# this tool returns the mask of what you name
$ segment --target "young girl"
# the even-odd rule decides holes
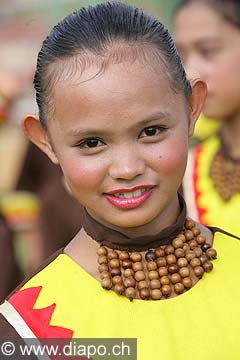
[[[208,96],[202,111],[205,116],[219,120],[221,125],[220,130],[192,151],[189,157],[189,163],[184,182],[184,193],[190,215],[205,225],[221,224],[221,228],[240,235],[239,224],[240,198],[240,73],[240,9],[238,0],[198,0],[185,0],[180,2],[176,12],[174,28],[177,47],[181,54],[184,64],[188,67],[197,69],[208,85]]]
[[[112,2],[81,9],[69,15],[55,27],[45,41],[39,54],[35,79],[39,116],[29,115],[24,119],[23,128],[28,137],[44,151],[54,163],[60,164],[71,192],[84,207],[83,228],[66,248],[58,253],[36,274],[17,289],[1,306],[2,322],[23,338],[108,338],[137,338],[137,356],[138,360],[155,359],[239,359],[238,331],[240,310],[239,305],[238,268],[240,244],[235,238],[212,231],[186,218],[186,206],[178,191],[186,167],[188,148],[188,139],[193,133],[195,122],[201,110],[206,94],[205,83],[197,79],[190,85],[173,42],[166,28],[156,19],[141,10],[122,3]]]

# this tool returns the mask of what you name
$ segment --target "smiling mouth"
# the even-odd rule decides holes
[[[132,192],[123,192],[114,194],[110,194],[113,196],[121,199],[125,199],[136,198],[140,196],[144,193],[149,190],[149,189],[150,188],[146,189],[142,188],[144,189],[139,189]]]
[[[131,191],[127,189],[120,189],[107,194],[106,195],[107,200],[113,205],[119,208],[124,209],[130,209],[135,208],[139,206],[145,202],[151,195],[153,191],[154,186],[145,186],[147,187],[136,188]]]

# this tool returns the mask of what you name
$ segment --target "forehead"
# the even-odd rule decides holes
[[[224,20],[220,14],[209,6],[205,4],[195,3],[186,6],[179,10],[177,14],[174,22],[174,26],[175,40],[178,46],[180,44],[185,45],[192,41],[196,41],[211,37],[221,37],[226,35],[226,29],[232,28],[231,23],[230,25]]]
[[[150,63],[147,67],[146,63],[137,61],[131,62],[111,63],[101,72],[98,65],[93,64],[81,73],[75,72],[74,75],[60,81],[55,85],[53,90],[54,112],[54,119],[63,122],[67,120],[74,123],[77,119],[87,121],[98,119],[106,119],[110,122],[117,118],[136,118],[148,116],[149,112],[160,111],[168,113],[176,111],[176,108],[181,109],[185,108],[184,95],[175,93],[171,88],[170,83],[162,65],[158,63]]]

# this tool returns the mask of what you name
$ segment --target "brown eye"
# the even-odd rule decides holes
[[[146,128],[142,131],[141,136],[142,137],[150,137],[158,135],[166,130],[166,128],[165,127],[157,126],[153,126],[151,127]]]
[[[104,145],[103,141],[99,140],[101,139],[94,138],[90,138],[88,139],[87,139],[78,144],[77,146],[81,148],[85,148],[89,149],[98,147]]]
[[[154,127],[150,127],[150,128],[145,129],[145,132],[146,136],[152,136],[156,135],[157,131],[158,130]]]

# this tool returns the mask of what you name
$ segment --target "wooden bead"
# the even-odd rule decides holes
[[[186,251],[186,256],[185,256],[188,261],[191,261],[194,257],[195,259],[195,254],[193,250],[190,250]]]
[[[205,261],[209,260],[208,259],[205,253],[203,254],[199,257],[199,259],[201,263],[201,266]]]
[[[133,277],[129,277],[124,280],[124,284],[126,288],[132,287],[135,288],[136,284],[136,282],[134,278]]]
[[[205,261],[207,262],[204,262],[202,266],[203,266],[203,267],[206,272],[210,272],[213,268],[213,264],[209,261]]]
[[[170,284],[170,280],[169,280],[168,276],[162,276],[160,279],[161,286],[162,285],[169,285]]]
[[[191,288],[193,284],[191,278],[187,277],[186,277],[182,279],[182,283],[186,289],[190,289]]]
[[[193,258],[190,262],[191,267],[193,267],[193,268],[197,266],[200,266],[201,264],[200,260],[197,258]]]
[[[112,282],[114,285],[118,283],[122,283],[122,277],[118,275],[116,277],[115,275],[112,279]]]
[[[190,250],[190,247],[186,242],[183,246],[183,250],[186,252],[188,250]]]
[[[189,277],[190,273],[188,267],[182,267],[181,269],[180,267],[179,274],[182,275],[180,276],[184,278],[185,277]]]
[[[125,259],[127,260],[123,260],[122,263],[122,268],[125,269],[132,268],[132,261],[129,259]]]
[[[142,260],[142,256],[141,253],[137,252],[132,252],[130,255],[130,259],[134,262],[140,262]]]
[[[149,272],[148,275],[149,280],[152,280],[160,278],[159,277],[159,273],[155,270],[153,270]]]
[[[120,266],[120,262],[119,259],[113,258],[115,259],[111,259],[109,263],[109,266],[112,268],[118,268]]]
[[[148,288],[148,284],[146,280],[143,280],[139,282],[138,282],[137,286],[138,284],[138,289],[140,290],[144,288]]]
[[[200,234],[200,230],[197,228],[193,228],[192,231],[194,235],[194,236],[198,236]]]
[[[100,273],[100,278],[102,279],[111,277],[110,276],[110,275],[108,271],[104,271]]]
[[[151,296],[152,300],[160,300],[162,296],[162,291],[161,293],[160,289],[154,289],[152,290],[151,291]]]
[[[117,260],[118,256],[118,253],[116,251],[112,250],[111,249],[108,253],[108,255],[107,255],[109,260],[114,259],[116,258]]]
[[[129,253],[126,251],[120,251],[119,254],[119,259],[122,260],[126,260],[130,258]]]
[[[140,262],[136,262],[132,264],[132,267],[135,272],[142,270],[143,270],[143,264]]]
[[[153,289],[160,289],[161,285],[159,280],[158,279],[154,279],[150,281],[150,288]]]
[[[165,253],[164,249],[160,248],[159,248],[155,250],[155,253],[156,257],[164,257]]]
[[[180,239],[184,242],[186,241],[185,235],[183,234],[178,234],[176,237]]]
[[[175,250],[173,246],[171,245],[167,245],[165,249],[165,253],[166,255],[173,254]]]
[[[160,267],[158,270],[159,276],[164,276],[168,275],[168,268],[166,267]]]
[[[168,256],[167,254],[166,260],[168,265],[176,264],[177,260],[176,256],[173,254],[169,254]]]
[[[111,289],[112,285],[112,282],[110,278],[104,278],[103,280],[102,278],[101,284],[104,289],[109,289],[107,290]]]
[[[159,268],[167,265],[166,259],[163,257],[159,258],[157,258],[156,261],[156,263]]]
[[[131,287],[129,287],[125,290],[125,294],[128,298],[132,299],[136,298],[136,292],[135,288]]]
[[[151,262],[147,262],[147,265],[146,263],[147,268],[149,271],[156,270],[157,270],[157,264],[153,261],[149,261]]]
[[[195,225],[195,224],[192,220],[188,219],[187,218],[184,225],[186,229],[191,230]]]
[[[190,230],[186,230],[184,233],[186,240],[188,241],[194,238],[194,235],[192,231]]]
[[[166,296],[164,297],[168,297],[170,296],[172,291],[170,286],[168,285],[163,285],[161,288],[162,295]]]
[[[212,259],[216,259],[217,257],[217,253],[215,249],[211,248],[209,248],[208,250],[207,248],[206,254],[207,258],[211,260]]]
[[[211,246],[209,243],[206,243],[202,245],[201,248],[204,252],[205,252],[212,247]]]
[[[129,268],[124,271],[124,276],[127,277],[134,276],[134,271],[131,269]]]
[[[125,288],[123,284],[121,283],[116,283],[118,284],[114,285],[114,291],[121,295],[123,295],[125,291]]]
[[[150,297],[150,293],[149,289],[145,288],[144,288],[140,290],[139,289],[139,294],[140,298],[144,300],[148,300]]]
[[[193,251],[194,251],[196,257],[200,257],[203,253],[202,249],[200,247],[196,247]]]
[[[135,276],[135,278],[138,282],[144,280],[145,280],[145,275],[143,271],[137,271],[134,276]]]
[[[97,253],[99,256],[106,256],[107,254],[107,249],[103,246],[102,246],[98,248]]]
[[[206,240],[206,237],[200,234],[196,237],[196,241],[197,241],[199,245],[201,245],[205,244]]]
[[[150,250],[146,252],[145,257],[146,261],[152,261],[156,259],[156,256],[154,251],[152,250]]]
[[[188,262],[186,258],[182,257],[183,258],[179,258],[177,261],[177,264],[180,268],[185,267],[188,265]]]
[[[182,248],[183,244],[183,241],[179,238],[175,238],[172,242],[172,244],[175,249]]]
[[[185,250],[184,252],[183,248],[179,248],[175,250],[175,253],[174,253],[177,258],[180,258],[185,256]]]
[[[183,293],[185,289],[183,284],[181,283],[176,283],[174,286],[174,290],[176,294],[181,294]]]
[[[98,257],[98,262],[100,265],[103,264],[107,264],[108,262],[108,260],[106,256],[102,255]]]
[[[110,272],[112,277],[115,276],[120,276],[121,275],[121,271],[120,268],[112,268]]]
[[[104,271],[108,271],[109,269],[107,264],[103,264],[99,265],[98,269],[100,273]]]
[[[179,268],[177,264],[172,264],[174,265],[169,265],[168,268],[169,273],[173,274],[174,273],[178,272]]]
[[[189,243],[190,249],[194,249],[198,247],[198,245],[197,241],[193,239],[194,240],[190,240]]]
[[[201,278],[203,276],[204,272],[204,270],[202,266],[196,266],[193,270],[195,275],[199,278]]]
[[[182,280],[181,276],[177,273],[175,273],[171,275],[170,278],[172,283],[175,284],[181,282]]]

